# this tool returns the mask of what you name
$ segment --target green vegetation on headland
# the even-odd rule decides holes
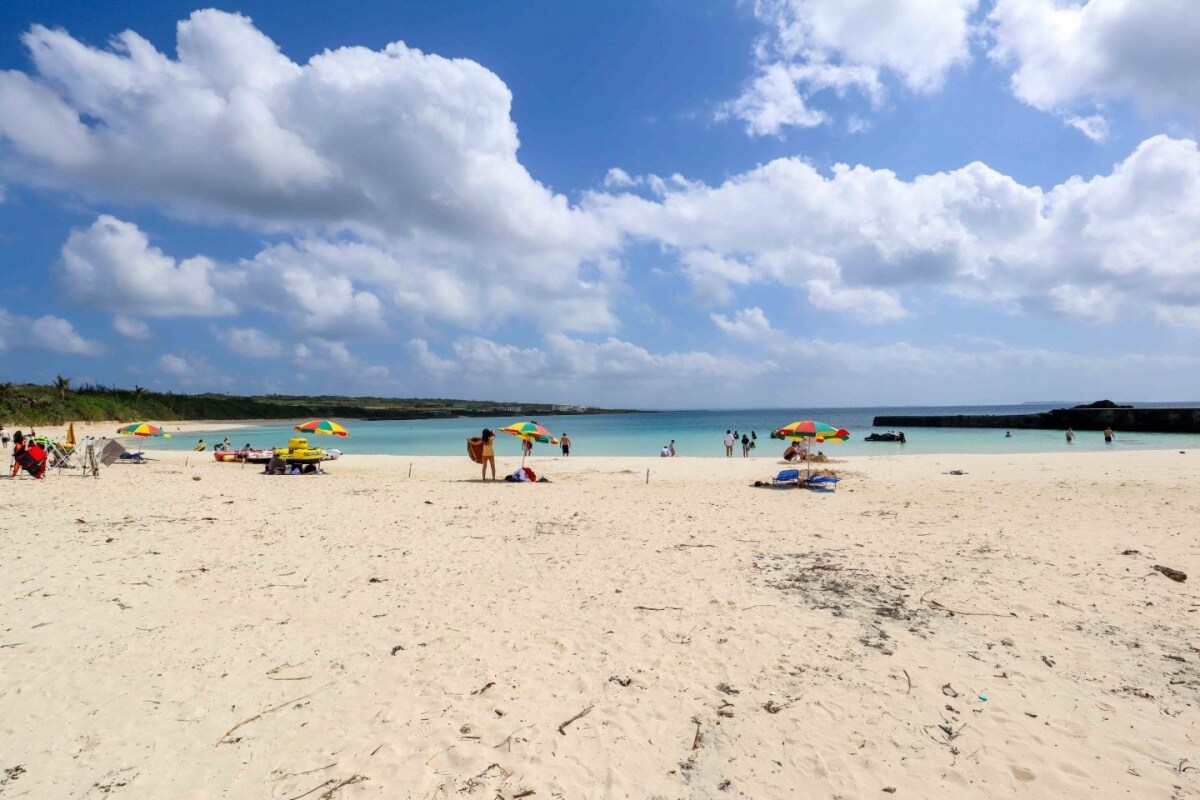
[[[248,397],[206,393],[193,395],[153,391],[144,387],[125,389],[88,385],[72,388],[70,380],[61,376],[51,385],[0,383],[0,422],[10,427],[20,425],[59,425],[74,421],[153,421],[324,418],[379,420],[474,416],[498,416],[533,417],[557,414],[629,413],[630,409],[612,409],[550,404],[439,399],[273,395]]]

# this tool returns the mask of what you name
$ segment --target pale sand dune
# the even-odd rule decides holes
[[[553,484],[482,484],[467,458],[345,457],[320,477],[270,477],[202,455],[164,454],[146,466],[113,466],[94,481],[74,475],[0,482],[5,505],[0,543],[0,770],[0,798],[515,798],[563,798],[1200,797],[1200,557],[1200,454],[1171,452],[1022,456],[876,457],[836,464],[847,475],[836,495],[749,487],[780,468],[771,459],[533,459]],[[1190,580],[1178,584],[1151,569],[1156,563],[1185,570]]]

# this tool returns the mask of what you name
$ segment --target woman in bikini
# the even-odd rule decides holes
[[[489,463],[491,467],[492,480],[496,480],[496,471],[494,453],[494,440],[495,436],[494,432],[489,429],[483,429],[481,437],[483,441],[481,461],[482,467],[482,479],[486,481]]]

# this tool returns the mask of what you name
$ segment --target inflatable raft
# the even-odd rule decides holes
[[[234,451],[216,451],[212,454],[217,462],[228,463],[260,463],[264,464],[268,462],[273,454],[272,450],[243,449]]]
[[[294,437],[289,440],[287,448],[275,448],[274,453],[287,463],[315,463],[324,460],[324,451],[318,447],[310,447],[306,438],[300,437]]]

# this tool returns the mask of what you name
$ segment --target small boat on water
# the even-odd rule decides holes
[[[901,431],[889,431],[884,433],[873,433],[865,437],[863,441],[874,442],[893,442],[906,443],[905,434]]]

